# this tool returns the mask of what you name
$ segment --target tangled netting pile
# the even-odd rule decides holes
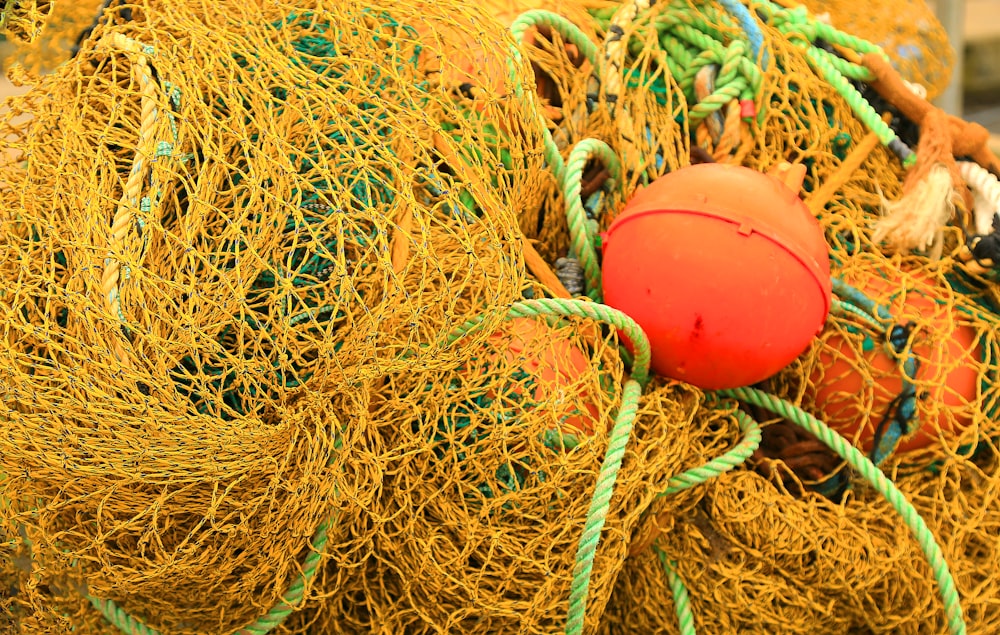
[[[951,51],[933,15],[908,3],[770,2],[547,0],[243,0],[113,0],[87,3],[7,2],[3,23],[22,63],[11,76],[32,84],[24,96],[10,99],[0,121],[8,157],[0,167],[0,541],[0,631],[79,634],[378,633],[912,633],[1000,631],[1000,382],[1000,234],[997,162],[980,148],[984,131],[932,109],[925,101],[948,83]],[[637,189],[662,175],[705,162],[737,164],[768,173],[804,166],[801,196],[822,227],[833,265],[835,309],[805,352],[781,373],[744,392],[711,392],[648,374],[647,338],[627,316],[588,298],[594,278],[585,257]],[[871,459],[865,468],[807,429],[813,414]],[[915,231],[899,218],[936,196],[946,211]],[[899,490],[886,495],[874,464]]]

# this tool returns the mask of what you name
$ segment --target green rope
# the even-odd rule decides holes
[[[569,600],[569,608],[565,630],[566,635],[580,635],[583,631],[589,587],[597,548],[610,506],[610,502],[636,415],[642,388],[636,380],[628,380],[625,385],[620,409],[611,433],[607,451],[601,468],[578,547]]]
[[[815,45],[816,40],[821,39],[838,46],[863,54],[876,53],[885,57],[884,51],[874,44],[838,30],[811,17],[804,5],[793,9],[787,9],[767,0],[761,0],[760,9],[766,20],[794,44],[806,52],[807,59],[814,70],[842,96],[860,121],[879,138],[880,142],[897,154],[905,167],[911,167],[916,161],[915,154],[901,141],[889,125],[882,120],[880,115],[847,79],[870,81],[874,78],[866,68],[843,59],[826,50]]]
[[[879,114],[835,67],[829,60],[829,54],[811,46],[806,51],[808,60],[822,77],[841,95],[864,125],[877,135],[881,143],[888,146],[897,139],[897,135],[888,124],[883,121]]]
[[[885,331],[886,325],[878,321],[876,318],[865,311],[850,303],[834,297],[832,304],[832,312],[841,315],[846,316],[850,315],[858,318],[877,331],[880,332]]]
[[[913,506],[884,473],[847,440],[810,414],[788,402],[753,388],[746,387],[716,392],[721,395],[731,397],[767,409],[804,429],[819,439],[844,460],[882,495],[901,516],[919,544],[929,563],[938,586],[940,595],[944,605],[949,631],[952,635],[965,635],[967,626],[964,620],[959,596],[953,579],[940,547],[924,521]]]
[[[654,549],[663,567],[674,598],[675,610],[678,620],[680,635],[695,635],[694,617],[690,604],[689,594],[683,582],[676,572],[672,563],[668,561],[665,553],[658,546],[654,545]]]
[[[519,15],[509,28],[514,38],[518,43],[522,43],[525,35],[529,29],[545,26],[558,33],[563,40],[574,45],[588,62],[593,66],[597,65],[598,47],[578,26],[563,16],[549,11],[541,10],[529,10]]]
[[[605,305],[574,299],[540,299],[522,301],[512,305],[507,314],[508,318],[554,315],[583,317],[606,323],[615,327],[631,341],[634,351],[631,379],[627,380],[623,389],[622,402],[613,428],[577,549],[565,632],[569,635],[578,635],[582,632],[586,613],[587,597],[597,548],[610,506],[610,501],[636,416],[643,386],[648,380],[650,353],[648,340],[639,326],[625,314]],[[452,342],[472,332],[483,320],[478,315],[452,331],[449,338]]]
[[[593,156],[598,159],[610,170],[613,179],[620,180],[620,164],[617,156],[611,148],[603,142],[595,139],[584,139],[577,144],[570,153],[566,166],[563,185],[568,227],[570,231],[572,252],[580,262],[584,270],[586,281],[586,295],[597,302],[602,301],[601,267],[595,245],[595,235],[590,231],[587,214],[581,200],[582,176],[587,164]]]
[[[700,467],[694,468],[671,478],[668,482],[666,489],[658,496],[667,496],[706,482],[741,465],[759,448],[762,438],[761,426],[751,417],[739,409],[734,412],[740,428],[744,435],[740,442],[732,450]]]
[[[569,635],[582,634],[586,613],[587,599],[596,551],[609,509],[610,500],[634,422],[643,385],[648,379],[650,352],[648,340],[639,326],[628,316],[608,306],[583,300],[563,299],[523,300],[512,305],[507,314],[508,318],[554,315],[585,317],[614,326],[632,342],[634,350],[632,378],[625,383],[621,405],[598,478],[577,549],[565,632]],[[701,467],[690,470],[671,479],[664,494],[671,494],[704,482],[741,464],[759,447],[761,436],[760,426],[750,417],[737,409],[736,416],[745,437],[733,450]],[[478,315],[452,331],[449,338],[452,342],[472,332],[483,320]],[[678,608],[687,606],[686,591],[678,577],[672,584]],[[681,617],[682,623],[693,624],[693,620]]]
[[[690,104],[688,115],[691,124],[696,124],[735,99],[746,100],[762,93],[763,74],[744,42],[717,28],[712,24],[733,26],[732,18],[714,5],[699,6],[695,13],[687,0],[673,0],[669,7],[651,21],[658,32],[660,45],[667,54],[666,65]],[[815,71],[843,97],[859,120],[877,135],[880,141],[899,156],[905,167],[913,166],[916,158],[874,108],[848,80],[872,81],[873,77],[866,67],[842,58],[814,44],[819,40],[862,54],[876,53],[885,56],[884,51],[875,44],[836,29],[813,18],[805,7],[787,9],[767,0],[754,4],[762,18],[805,52],[808,61]],[[711,95],[699,99],[694,88],[694,80],[700,70],[706,65],[735,66],[739,74],[734,76],[728,69],[720,74]],[[596,11],[591,14],[607,29],[610,20],[608,11]],[[629,52],[635,56],[642,52],[642,43],[637,39],[629,43]],[[765,105],[761,105],[757,121],[762,121]]]
[[[725,106],[733,99],[751,99],[762,92],[763,73],[751,55],[747,43],[715,27],[712,20],[725,25],[734,26],[729,14],[714,12],[706,6],[701,14],[692,12],[689,4],[680,0],[675,0],[668,9],[654,17],[650,22],[656,30],[661,48],[667,53],[665,61],[668,71],[677,83],[690,105],[688,115],[693,124]],[[712,95],[699,101],[694,86],[695,75],[706,65],[716,65],[722,67]],[[634,57],[643,52],[643,44],[638,38],[629,41],[628,50]],[[596,18],[608,28],[606,13],[597,12]],[[666,84],[658,87],[661,92],[666,92]]]
[[[822,39],[832,44],[855,51],[861,54],[868,54],[873,53],[885,56],[884,51],[878,46],[873,43],[851,34],[841,31],[826,23],[813,19],[810,23],[815,35],[812,39]],[[854,65],[860,70],[868,74],[867,80],[873,79],[865,66]]]

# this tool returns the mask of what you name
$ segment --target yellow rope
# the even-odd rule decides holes
[[[102,277],[101,289],[113,314],[124,323],[125,319],[121,298],[121,273],[123,262],[120,256],[125,248],[125,239],[135,219],[135,212],[140,206],[145,178],[155,160],[158,86],[153,78],[147,57],[153,52],[138,42],[119,33],[112,33],[106,46],[130,54],[134,61],[133,70],[141,91],[141,116],[139,138],[137,149],[122,197],[119,202],[111,226],[108,255]],[[125,356],[121,341],[117,339],[113,344],[115,354],[120,361],[125,361]]]

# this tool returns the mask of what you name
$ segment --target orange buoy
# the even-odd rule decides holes
[[[802,353],[822,327],[831,306],[830,266],[822,230],[795,192],[776,178],[739,166],[708,163],[687,167],[663,176],[635,194],[604,236],[602,274],[605,303],[630,315],[646,332],[652,349],[652,368],[658,373],[708,390],[751,385],[776,373]]]
[[[588,387],[581,384],[580,379],[589,369],[592,360],[576,344],[540,320],[522,317],[509,320],[489,338],[489,346],[504,356],[506,367],[519,369],[528,375],[535,387],[532,396],[533,400],[554,409],[560,422],[561,431],[589,436],[593,434],[599,417],[597,403],[586,394]],[[515,388],[515,393],[520,394],[520,388]],[[582,401],[585,411],[579,408]]]
[[[972,326],[961,323],[946,301],[946,291],[925,275],[910,272],[909,277],[882,269],[870,269],[852,273],[845,281],[888,309],[896,324],[916,323],[922,325],[923,333],[916,333],[912,352],[921,362],[917,369],[915,380],[926,395],[923,402],[934,406],[938,416],[928,418],[921,412],[921,426],[913,436],[901,440],[895,450],[900,453],[923,448],[939,441],[939,435],[952,436],[971,423],[971,413],[968,404],[976,400],[979,380],[977,368],[984,356]],[[872,448],[877,427],[903,389],[902,367],[890,354],[881,338],[859,333],[855,337],[835,333],[823,341],[817,353],[806,399],[814,404],[813,409],[832,428],[867,452]],[[875,381],[857,372],[858,368],[866,369]],[[868,389],[872,391],[870,403],[863,397]]]

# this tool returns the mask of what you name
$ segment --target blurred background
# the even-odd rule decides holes
[[[952,113],[982,124],[993,133],[994,149],[1000,148],[1000,0],[937,0],[930,3],[949,36],[957,55],[955,73],[950,88],[937,100],[940,106]]]

